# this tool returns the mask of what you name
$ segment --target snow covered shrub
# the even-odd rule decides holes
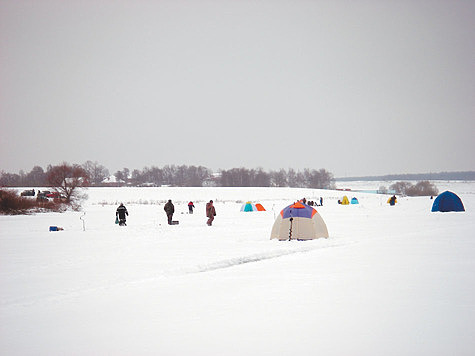
[[[417,183],[417,184],[410,187],[406,190],[406,195],[411,196],[429,196],[438,195],[438,190],[435,185],[431,183],[428,181],[421,181]]]
[[[397,194],[411,196],[430,196],[438,194],[438,190],[435,185],[427,181],[421,181],[414,185],[409,182],[400,182],[396,182],[389,187],[394,190]]]
[[[406,190],[413,185],[409,182],[406,182],[400,181],[395,183],[390,186],[390,189],[395,191],[396,193],[397,194],[402,195],[406,195]]]

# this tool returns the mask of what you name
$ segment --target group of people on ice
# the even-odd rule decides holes
[[[319,202],[317,201],[307,201],[306,198],[303,198],[302,201],[303,203],[313,207],[314,206],[323,206],[323,197],[320,197]]]
[[[125,206],[121,203],[116,211],[116,223],[120,226],[126,226],[126,217],[128,216],[128,212]],[[165,203],[164,210],[167,216],[167,221],[169,225],[173,225],[178,223],[173,221],[173,215],[175,211],[175,208],[173,204],[171,199],[170,198],[166,204]],[[216,214],[216,210],[213,204],[213,200],[210,200],[206,205],[206,217],[208,218],[207,223],[208,226],[212,226],[212,223]],[[193,214],[193,210],[195,207],[191,200],[188,204],[189,214]]]

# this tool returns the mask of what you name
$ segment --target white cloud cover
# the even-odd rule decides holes
[[[213,169],[239,167],[274,169],[281,168],[326,168],[337,176],[460,170],[473,170],[475,165],[473,138],[475,109],[473,18],[475,6],[472,2],[328,1],[228,1],[85,1],[81,2],[47,1],[36,2],[7,0],[0,3],[0,116],[1,120],[0,169],[12,171],[62,162],[82,163],[88,160],[99,161],[111,170],[170,164],[203,165]]]

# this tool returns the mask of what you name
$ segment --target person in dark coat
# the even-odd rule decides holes
[[[126,226],[126,216],[128,216],[128,212],[125,206],[121,203],[119,207],[117,208],[116,213],[116,217],[118,217],[119,221],[119,226]]]
[[[188,204],[189,212],[189,214],[193,214],[193,210],[195,207],[192,201],[191,200]]]
[[[390,198],[389,203],[391,206],[394,206],[396,202],[396,196],[394,195]]]
[[[169,225],[172,225],[172,220],[173,214],[175,210],[174,211],[174,206],[171,200],[167,200],[169,201],[165,204],[164,209],[166,213]]]
[[[207,225],[210,226],[211,226],[215,216],[216,216],[216,211],[212,200],[206,204],[206,215],[208,218]]]

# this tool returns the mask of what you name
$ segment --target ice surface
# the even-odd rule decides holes
[[[450,189],[461,196],[466,213],[430,213],[433,200],[427,198],[399,198],[396,207],[386,204],[387,196],[361,193],[283,188],[91,188],[84,206],[86,232],[80,219],[84,212],[49,213],[26,216],[0,216],[0,354],[5,355],[432,355],[473,355],[475,328],[475,182],[442,182],[438,190]],[[317,209],[327,224],[330,238],[304,242],[269,240],[272,224],[281,209],[299,199],[316,200],[324,196],[324,206]],[[173,200],[179,225],[167,226],[163,205],[169,199]],[[122,201],[130,213],[126,227],[115,226],[115,210]],[[214,199],[217,215],[212,228],[206,225],[205,202]],[[239,212],[245,201],[261,202],[267,212]],[[356,189],[373,189],[390,184],[344,182],[345,187]],[[344,194],[358,197],[359,205],[340,206],[336,203]],[[190,199],[197,206],[193,215],[187,214]],[[64,231],[48,232],[50,225],[63,227]]]

